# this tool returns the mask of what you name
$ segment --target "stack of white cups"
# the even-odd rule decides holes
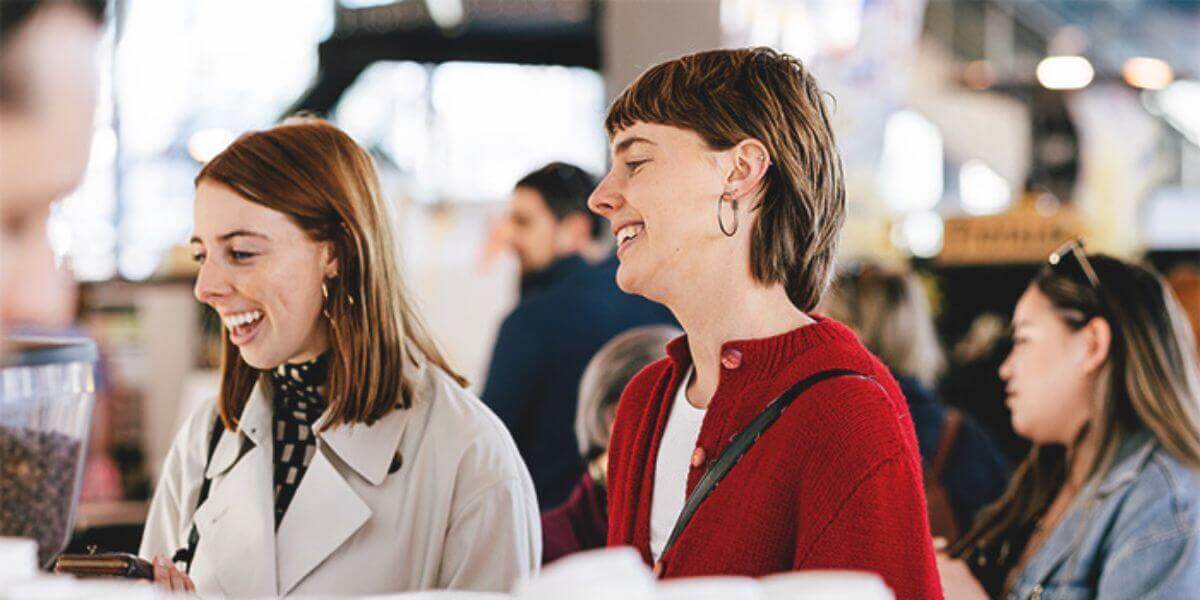
[[[576,554],[555,562],[544,570],[541,576],[521,587],[515,595],[517,600],[558,600],[565,598],[580,600],[824,600],[851,598],[862,600],[894,600],[894,595],[878,575],[864,572],[840,571],[801,571],[771,576],[758,580],[741,577],[710,577],[675,579],[657,582],[638,554],[630,548],[611,548]]]
[[[36,558],[37,554],[37,544],[30,539],[7,537],[0,537],[0,597],[5,596],[5,591],[11,586],[37,576]]]
[[[540,576],[520,587],[515,595],[518,600],[560,600],[567,598],[574,600],[654,600],[656,592],[653,576],[636,551],[627,547],[596,550],[570,555],[553,563],[544,569]]]
[[[752,578],[734,577],[698,577],[694,578],[675,579],[661,582],[656,586],[656,600],[768,600],[758,582]]]

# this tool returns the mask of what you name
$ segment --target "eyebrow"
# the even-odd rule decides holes
[[[217,241],[224,242],[236,237],[254,237],[269,241],[269,237],[263,234],[246,230],[236,230],[218,236]],[[202,243],[199,237],[193,236],[190,241],[190,243]]]
[[[657,145],[652,141],[643,137],[638,137],[636,136],[627,138],[618,143],[614,148],[613,155],[618,155],[628,150],[634,143],[646,143],[652,145]]]

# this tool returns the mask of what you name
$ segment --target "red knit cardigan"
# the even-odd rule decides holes
[[[832,319],[815,317],[818,322],[776,337],[730,342],[722,346],[722,365],[718,386],[703,421],[697,444],[706,453],[704,464],[688,473],[688,494],[734,435],[744,428],[769,402],[794,383],[817,371],[834,368],[853,369],[876,380],[836,378],[816,385],[794,402],[714,490],[662,561],[663,577],[718,575],[758,576],[799,569],[845,569],[879,573],[900,599],[942,597],[925,506],[920,455],[905,399],[887,369],[860,344],[852,331]],[[691,363],[686,336],[669,343],[667,357],[649,366],[631,381],[620,401],[609,452],[609,545],[632,545],[650,564],[649,528],[656,455],[678,385]]]

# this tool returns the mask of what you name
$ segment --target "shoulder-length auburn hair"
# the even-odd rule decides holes
[[[338,275],[326,282],[329,297],[324,306],[330,318],[325,320],[331,347],[327,428],[344,423],[373,423],[394,408],[408,408],[413,400],[413,383],[404,376],[404,365],[424,360],[442,369],[464,386],[467,382],[453,371],[433,341],[409,297],[398,265],[398,249],[372,158],[346,134],[324,120],[295,117],[273,128],[244,134],[204,166],[195,179],[196,186],[206,179],[224,184],[248,200],[289,216],[313,241],[328,242],[338,263]],[[225,331],[219,403],[224,426],[233,431],[251,392],[263,374],[245,362]]]
[[[1100,254],[1088,257],[1099,281],[1099,288],[1048,267],[1037,276],[1031,286],[1046,296],[1069,327],[1077,331],[1097,317],[1106,320],[1112,332],[1108,358],[1099,376],[1090,417],[1074,446],[1089,435],[1096,448],[1083,468],[1084,481],[1094,481],[1108,472],[1114,462],[1120,441],[1133,432],[1148,431],[1166,452],[1191,469],[1200,470],[1200,370],[1190,326],[1177,300],[1159,275],[1145,268]],[[1031,531],[1049,507],[1069,475],[1071,450],[1060,446],[1036,444],[1016,471],[1006,491],[997,502],[982,511],[969,532],[950,549],[953,556],[981,553],[1017,559]]]

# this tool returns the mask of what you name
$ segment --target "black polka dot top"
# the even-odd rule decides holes
[[[324,411],[326,404],[324,398],[328,373],[328,353],[306,363],[281,365],[271,372],[273,393],[274,451],[275,526],[277,530],[317,449],[313,426]]]

